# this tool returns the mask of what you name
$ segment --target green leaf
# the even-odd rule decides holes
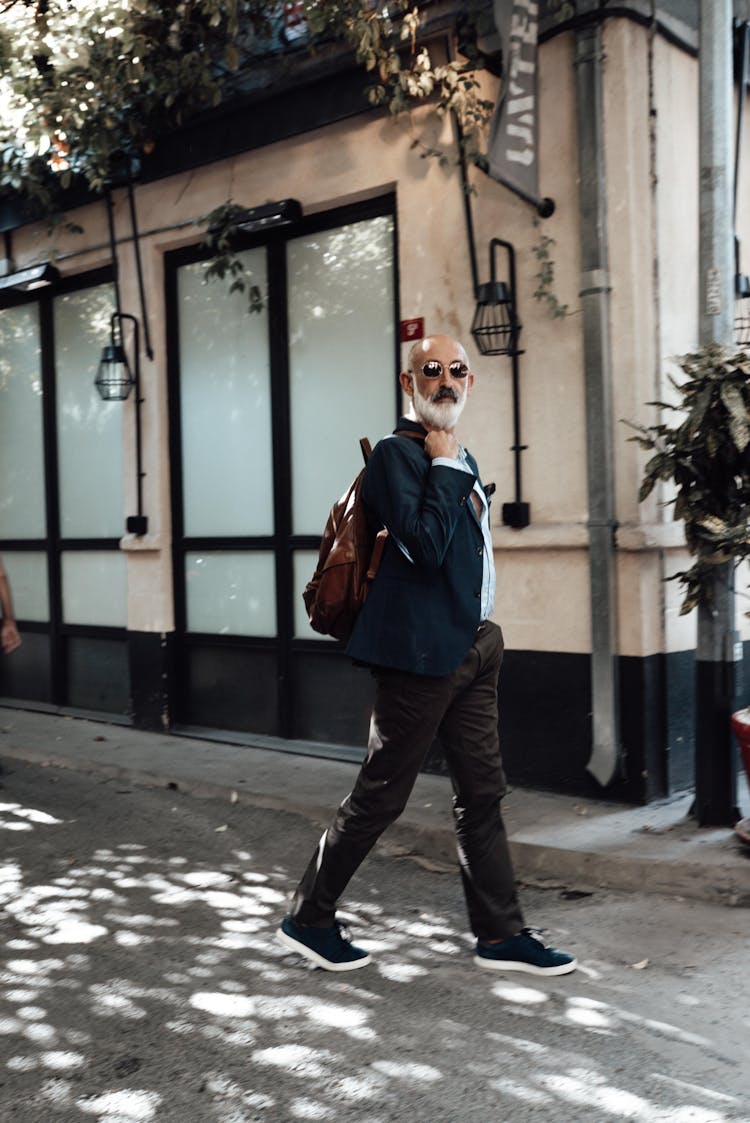
[[[750,419],[742,392],[738,386],[728,383],[723,383],[720,390],[721,399],[730,415],[730,430],[734,444],[739,452],[744,451],[750,441]]]

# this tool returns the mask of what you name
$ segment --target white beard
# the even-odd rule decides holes
[[[413,385],[413,407],[416,418],[423,424],[438,430],[448,431],[453,429],[458,421],[466,403],[467,395],[464,389],[460,394],[458,401],[454,403],[448,399],[437,402],[433,401],[431,396],[422,396],[414,380]]]

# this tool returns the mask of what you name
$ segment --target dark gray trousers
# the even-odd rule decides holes
[[[425,758],[438,733],[441,738],[454,791],[453,810],[462,881],[472,930],[479,939],[504,939],[516,934],[524,923],[516,892],[514,875],[499,803],[507,788],[499,750],[497,686],[503,651],[502,633],[498,625],[488,622],[480,626],[475,642],[461,665],[451,675],[440,677],[422,676],[389,669],[375,669],[376,693],[366,757],[351,794],[345,799],[313,855],[294,896],[291,915],[300,924],[321,927],[333,925],[337,903],[348,882],[385,829],[398,818],[405,807]]]

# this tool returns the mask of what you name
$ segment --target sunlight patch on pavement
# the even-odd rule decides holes
[[[661,1106],[646,1098],[608,1084],[605,1077],[598,1073],[583,1069],[572,1069],[568,1075],[554,1074],[543,1074],[538,1081],[559,1099],[584,1109],[588,1115],[591,1111],[604,1112],[614,1119],[624,1119],[649,1123],[725,1123],[728,1117],[714,1108],[703,1108],[694,1104]]]
[[[314,1120],[331,1118],[333,1113],[332,1109],[321,1104],[310,1100],[298,1100],[292,1102],[289,1109],[292,1116],[296,1118]]]
[[[81,1067],[86,1062],[86,1058],[81,1054],[63,1050],[44,1051],[41,1055],[41,1061],[42,1065],[55,1071],[65,1071]]]
[[[157,1110],[162,1102],[162,1097],[156,1093],[143,1090],[116,1090],[94,1096],[79,1098],[75,1104],[82,1112],[98,1115],[98,1123],[146,1123],[157,1118]]]
[[[613,1020],[594,1010],[575,1007],[571,1007],[566,1012],[567,1019],[579,1025],[593,1029],[609,1029],[613,1028]]]
[[[613,1029],[623,1025],[633,1025],[652,1032],[658,1035],[702,1048],[709,1048],[712,1042],[706,1037],[684,1030],[680,1027],[636,1014],[611,1004],[580,996],[572,996],[567,999],[565,1015],[567,1020],[571,1020],[579,1024],[596,1028],[603,1026]]]
[[[7,970],[16,975],[26,976],[25,975],[35,976],[34,981],[35,985],[39,984],[39,975],[62,969],[65,965],[62,959],[51,959],[35,961],[30,959],[19,959],[8,961],[7,965]],[[3,974],[3,978],[7,977]]]
[[[665,1083],[682,1092],[686,1092],[692,1095],[697,1095],[708,1100],[741,1106],[737,1098],[718,1091],[701,1086],[657,1072],[651,1072],[651,1077],[656,1080]]]
[[[13,804],[0,803],[0,814],[7,812],[14,814],[19,817],[35,823],[50,825],[58,825],[63,823],[63,820],[58,819],[45,812],[30,808],[24,808],[19,804],[11,803]]]
[[[554,1100],[552,1096],[542,1091],[509,1079],[498,1078],[488,1081],[488,1087],[510,1096],[526,1104],[538,1106],[553,1104]]]
[[[155,942],[155,937],[141,933],[125,931],[120,931],[115,933],[114,938],[115,943],[119,946],[127,948],[148,946]]]
[[[342,1078],[336,1082],[337,1089],[345,1099],[357,1101],[373,1099],[382,1095],[383,1088],[386,1083],[382,1076],[374,1073],[361,1076],[351,1076]]]
[[[407,983],[418,977],[424,976],[429,974],[429,969],[425,967],[415,964],[400,963],[396,964],[388,964],[378,963],[377,967],[379,974],[389,981],[394,982]]]
[[[232,1114],[219,1116],[221,1123],[238,1123],[245,1120],[246,1116],[240,1109],[244,1107],[263,1110],[273,1107],[275,1101],[268,1095],[250,1090],[244,1090],[239,1084],[222,1074],[213,1073],[206,1078],[206,1092],[211,1095],[212,1099],[220,1104],[220,1108],[227,1108]]]
[[[27,989],[11,989],[4,992],[4,997],[8,1002],[24,1004],[33,1002],[38,996],[39,991]]]
[[[368,1019],[368,1013],[364,1010],[321,1002],[313,1000],[307,1007],[307,1014],[310,1019],[317,1023],[341,1029],[357,1027],[361,1027]]]
[[[25,1026],[21,1032],[24,1037],[37,1044],[53,1044],[57,1039],[57,1033],[53,1026],[45,1023],[36,1022]]]
[[[27,1072],[32,1071],[38,1067],[38,1062],[35,1057],[27,1056],[12,1056],[6,1062],[6,1067],[14,1072]]]
[[[34,830],[34,824],[41,825],[61,825],[63,821],[37,809],[24,807],[17,803],[0,803],[0,829],[16,832],[26,832]]]
[[[217,871],[194,871],[184,874],[178,875],[177,879],[192,887],[204,888],[213,888],[218,886],[231,884],[232,879],[228,874]]]
[[[326,1069],[322,1062],[331,1062],[336,1059],[326,1050],[317,1050],[306,1046],[287,1044],[254,1051],[252,1055],[252,1060],[259,1065],[267,1065],[281,1068],[298,1077],[310,1077],[314,1078],[326,1075]]]
[[[412,1062],[400,1062],[380,1060],[372,1063],[371,1067],[376,1071],[388,1077],[420,1082],[431,1083],[443,1079],[443,1074],[438,1070],[428,1065]]]
[[[108,929],[102,926],[76,920],[63,920],[56,923],[57,927],[52,931],[39,935],[43,942],[50,944],[86,944],[108,934]],[[35,929],[34,934],[39,934]]]
[[[221,922],[222,929],[228,932],[247,934],[260,932],[266,930],[268,922],[264,919],[250,917],[241,920],[233,919],[228,919]]]
[[[519,1037],[503,1034],[496,1031],[491,1031],[488,1035],[489,1039],[495,1041],[506,1048],[510,1047],[514,1051],[522,1052],[527,1055],[541,1057],[547,1056],[549,1052],[548,1047],[542,1044]]]
[[[109,1017],[117,1017],[135,1020],[145,1018],[147,1014],[146,1010],[135,1004],[127,993],[116,993],[117,989],[125,989],[116,979],[106,984],[96,984],[91,987],[89,992],[91,996],[94,1011],[100,1016]]]
[[[29,1021],[42,1021],[46,1015],[46,1011],[42,1007],[26,1006],[20,1006],[17,1011],[17,1015]]]
[[[508,1001],[524,1005],[535,1005],[542,1004],[548,1001],[549,995],[539,989],[502,980],[495,983],[492,987],[492,993],[498,997]]]
[[[190,999],[190,1005],[197,1009],[219,1016],[242,1018],[252,1016],[256,1010],[256,1003],[254,999],[235,994],[212,993],[204,992],[192,995]]]

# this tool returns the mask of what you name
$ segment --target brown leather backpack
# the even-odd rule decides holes
[[[349,638],[358,613],[365,601],[370,584],[376,574],[388,532],[384,528],[374,536],[369,526],[361,495],[365,469],[363,468],[345,493],[332,507],[323,533],[316,570],[304,591],[303,597],[311,626],[315,631],[344,641]],[[372,446],[367,438],[361,438],[360,445],[366,465]]]

